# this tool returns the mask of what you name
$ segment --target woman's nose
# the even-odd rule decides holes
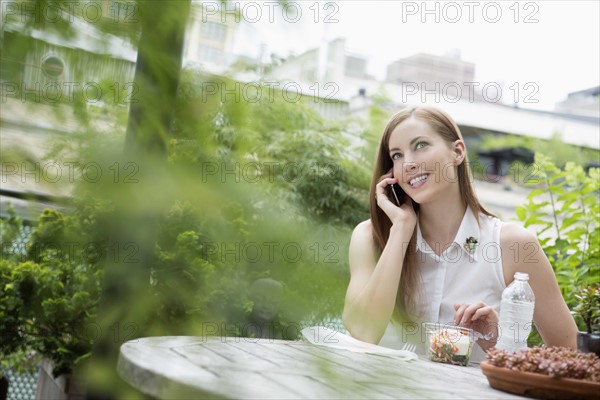
[[[405,172],[409,172],[413,171],[416,167],[416,163],[412,161],[409,161],[405,160],[403,164],[403,167]]]

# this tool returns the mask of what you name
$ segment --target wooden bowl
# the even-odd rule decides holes
[[[535,373],[516,371],[506,368],[493,366],[489,362],[485,361],[480,364],[483,373],[487,378],[491,387],[507,392],[529,397],[547,399],[593,399],[600,400],[600,383],[595,383],[590,381],[562,378],[553,378],[547,375]]]

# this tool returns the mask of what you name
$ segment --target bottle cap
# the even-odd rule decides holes
[[[528,273],[518,272],[517,271],[514,275],[515,280],[516,279],[523,280],[528,280],[529,278],[529,277]]]

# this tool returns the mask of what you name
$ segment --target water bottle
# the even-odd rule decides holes
[[[528,283],[529,275],[526,273],[516,272],[512,283],[503,291],[500,310],[499,325],[499,339],[496,345],[496,348],[512,352],[527,348],[527,339],[531,331],[534,310],[535,298],[533,291]]]

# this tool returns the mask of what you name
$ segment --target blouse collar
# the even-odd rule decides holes
[[[453,241],[453,246],[457,245],[467,256],[471,257],[476,261],[478,261],[478,253],[477,248],[479,244],[480,230],[477,220],[469,205],[466,210],[455,238]],[[427,254],[431,254],[435,255],[435,253],[424,239],[421,231],[419,222],[417,220],[417,228],[416,245],[417,250]]]

